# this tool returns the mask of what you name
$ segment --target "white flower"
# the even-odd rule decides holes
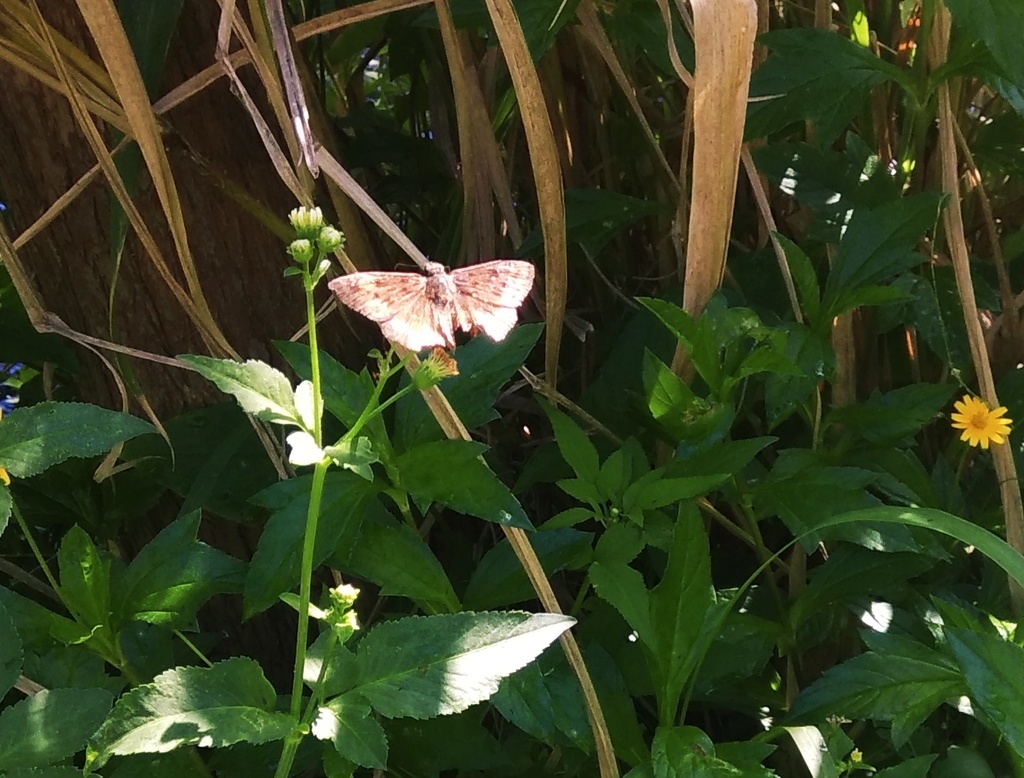
[[[297,431],[287,435],[286,440],[290,448],[288,462],[294,466],[300,466],[315,465],[321,462],[325,456],[324,452],[318,447],[312,435],[304,431]]]

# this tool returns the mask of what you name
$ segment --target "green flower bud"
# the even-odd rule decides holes
[[[343,245],[345,241],[344,235],[338,230],[328,225],[321,228],[317,240],[318,246],[323,253],[329,253],[334,251]]]
[[[308,264],[312,259],[314,250],[310,239],[301,238],[293,241],[287,248],[287,253],[292,257],[294,261],[300,264]]]

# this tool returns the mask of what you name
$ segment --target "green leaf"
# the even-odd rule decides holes
[[[964,682],[955,665],[940,653],[910,639],[890,636],[879,639],[872,650],[831,668],[799,694],[791,709],[787,723],[815,722],[830,717],[841,716],[856,719],[874,719],[892,722],[892,739],[895,747],[900,748],[909,738],[917,727],[942,703],[965,693]]]
[[[1024,664],[1024,648],[1001,637],[964,630],[947,628],[945,632],[949,646],[956,657],[968,686],[970,699],[985,712],[1005,739],[1019,755],[1024,755],[1024,673],[1020,672]]]
[[[650,351],[644,349],[643,380],[648,408],[655,421],[671,435],[678,439],[684,437],[686,433],[685,417],[696,402],[695,395],[686,383]]]
[[[814,28],[775,30],[758,39],[772,51],[771,56],[754,72],[750,87],[751,97],[762,98],[749,103],[745,132],[745,139],[761,138],[799,121],[806,120],[815,122],[815,140],[823,147],[830,145],[864,105],[873,87],[891,80],[903,80],[900,71],[866,49],[831,31]]]
[[[178,359],[194,369],[213,383],[224,393],[232,395],[246,413],[268,422],[302,426],[301,418],[295,405],[293,389],[289,380],[282,372],[263,362],[252,360],[241,363],[231,360],[194,355],[178,355]]]
[[[932,568],[936,560],[922,554],[904,553],[886,553],[844,543],[833,551],[825,564],[817,568],[809,584],[792,607],[790,622],[794,630],[803,625],[804,621],[824,612],[830,604],[849,598],[861,598],[871,594],[893,596],[899,584]]]
[[[108,692],[98,689],[55,689],[42,691],[7,708],[0,715],[0,765],[5,770],[48,766],[69,757],[85,747],[87,739],[100,726],[111,707],[112,697]]]
[[[586,706],[577,680],[560,652],[545,652],[539,659],[504,679],[490,702],[502,716],[529,735],[548,744],[574,746],[585,752],[592,751],[592,737],[586,714]]]
[[[972,43],[979,42],[985,46],[1007,78],[1019,87],[1024,85],[1024,42],[1018,32],[1024,28],[1024,7],[1014,0],[945,0],[957,26],[967,32],[967,40]]]
[[[833,516],[822,521],[820,529],[867,522],[888,523],[925,528],[958,539],[965,545],[972,546],[995,563],[1020,585],[1024,587],[1024,557],[1000,538],[982,527],[942,511],[927,508],[878,506],[870,509],[854,511]]]
[[[373,386],[368,375],[358,374],[345,367],[332,356],[323,351],[319,351],[322,393],[325,408],[348,428],[354,424],[369,401],[373,391]],[[288,341],[274,341],[274,346],[302,380],[311,380],[310,348],[306,344]],[[370,421],[370,428],[374,430],[374,439],[377,440],[377,432],[383,432],[383,425],[379,418]]]
[[[819,323],[818,319],[820,311],[820,287],[815,270],[810,260],[801,248],[783,235],[776,233],[775,237],[782,247],[804,312],[809,323],[812,327]]]
[[[717,486],[731,478],[731,473],[720,473],[712,475],[674,478],[661,477],[648,482],[637,481],[627,489],[623,499],[623,509],[630,512],[635,508],[642,510],[649,510],[669,506],[681,501],[705,495]],[[640,488],[634,491],[639,484]]]
[[[82,403],[67,403],[46,402],[16,410],[0,422],[0,463],[13,477],[28,478],[70,458],[82,458],[103,454],[116,445],[137,436],[156,432],[149,423],[133,416]]]
[[[459,374],[444,380],[440,388],[467,429],[472,430],[498,418],[494,403],[500,391],[523,363],[539,338],[544,326],[539,324],[527,324],[516,327],[501,343],[496,343],[485,337],[476,337],[456,349],[453,356],[458,366]],[[405,396],[396,405],[394,438],[396,447],[403,451],[418,443],[445,437],[419,392]],[[403,385],[409,380],[403,376]]]
[[[464,602],[466,609],[475,610],[497,608],[534,599],[536,593],[511,545],[507,539],[503,539],[488,550],[476,567],[465,591]],[[590,561],[593,534],[567,528],[540,531],[530,535],[530,541],[545,573],[549,577],[567,569],[580,569]],[[594,515],[588,511],[590,518]]]
[[[112,756],[145,753],[163,753],[189,745],[219,748],[240,742],[259,743],[284,739],[294,728],[294,721],[287,714],[275,712],[276,692],[255,661],[241,656],[220,662],[209,668],[177,667],[160,674],[150,683],[135,687],[120,698],[109,716],[90,741],[86,759],[86,769],[93,771],[103,766]]]
[[[255,431],[249,417],[233,402],[225,402],[184,413],[166,422],[165,427],[174,456],[173,469],[168,454],[167,444],[158,436],[147,436],[127,443],[122,456],[126,461],[148,459],[139,469],[146,468],[152,463],[158,463],[152,478],[183,498],[179,516],[201,509],[236,521],[251,522],[262,520],[262,515],[248,502],[252,496],[279,480],[277,473]]]
[[[557,445],[562,456],[580,479],[593,483],[597,480],[600,470],[600,462],[597,451],[589,437],[577,423],[566,414],[542,400],[537,400],[551,422]]]
[[[275,484],[252,499],[255,503],[271,511],[250,564],[244,587],[243,616],[248,618],[276,603],[279,595],[297,585],[300,568],[302,544],[309,504],[312,475],[306,475]],[[346,549],[355,542],[369,502],[375,491],[370,483],[349,471],[329,471],[326,476],[314,550],[313,566],[318,566],[339,548]]]
[[[180,629],[192,622],[199,607],[215,594],[242,592],[246,567],[244,563],[196,539],[201,514],[197,511],[180,518],[166,527],[138,553],[129,566],[122,586],[115,593],[119,600],[120,623],[136,620]]]
[[[5,695],[11,688],[21,673],[23,660],[22,642],[14,623],[1,601],[0,604],[0,696]]]
[[[680,507],[668,560],[662,579],[650,594],[650,617],[655,643],[653,654],[659,669],[661,688],[657,689],[661,711],[673,716],[684,685],[695,667],[699,652],[698,640],[713,600],[708,539],[700,516],[696,509],[685,509]]]
[[[439,503],[461,513],[508,526],[532,530],[532,526],[518,501],[480,457],[486,446],[475,442],[456,440],[444,440],[421,444],[401,454],[396,461],[402,487],[418,502],[432,502]]]
[[[822,317],[831,319],[842,306],[840,296],[855,289],[881,283],[907,269],[922,264],[926,258],[916,250],[917,243],[924,234],[935,225],[946,196],[934,191],[909,196],[873,209],[856,209],[843,235],[827,282],[824,296]]]
[[[578,243],[591,256],[596,255],[613,239],[631,224],[647,216],[665,211],[665,207],[657,202],[635,198],[609,189],[570,189],[565,191],[565,222],[566,238],[569,243]],[[526,236],[517,253],[522,257],[538,257],[542,255],[543,233],[539,227]],[[544,0],[539,0],[550,6],[554,5]]]
[[[871,443],[883,445],[892,445],[910,438],[918,432],[946,408],[957,387],[949,384],[913,384],[881,394],[875,391],[865,402],[834,409],[826,418],[826,423],[832,425],[845,425],[857,436]]]
[[[823,334],[795,322],[785,322],[780,326],[786,335],[786,356],[800,371],[799,375],[776,373],[768,375],[765,380],[765,404],[769,429],[773,429],[788,418],[799,408],[809,403],[814,396],[819,382],[831,380],[834,376],[836,358],[827,334]]]
[[[459,712],[494,695],[502,679],[529,663],[576,621],[572,618],[555,614],[529,614],[520,612],[486,613],[464,613],[427,617],[411,617],[377,625],[359,645],[355,691],[364,696],[378,713],[389,718],[407,716],[420,719]]]
[[[405,596],[417,602],[426,602],[443,611],[454,612],[461,609],[459,601],[441,564],[420,535],[408,525],[399,522],[376,501],[372,501],[360,527],[358,539],[347,547],[339,549],[337,566],[357,577],[370,581],[380,587],[380,596]]]
[[[637,301],[653,312],[677,338],[687,350],[695,369],[716,396],[720,396],[723,386],[724,379],[718,347],[712,325],[706,315],[696,320],[680,307],[661,299],[637,297]]]
[[[63,538],[57,554],[60,574],[61,598],[75,617],[89,627],[102,626],[109,627],[111,620],[111,557],[100,553],[87,533],[76,525]]]
[[[0,484],[0,536],[2,536],[7,525],[12,512],[13,502],[11,494],[9,489],[6,485]]]
[[[383,729],[373,716],[368,705],[357,696],[341,695],[321,706],[311,729],[312,734],[320,740],[331,740],[339,755],[358,765],[378,770],[386,769],[388,749],[387,738]]]
[[[374,479],[371,465],[381,460],[374,450],[369,438],[360,436],[353,441],[345,441],[342,445],[328,446],[323,450],[336,464],[344,469],[350,470],[371,483]]]
[[[653,651],[657,650],[657,641],[650,614],[651,598],[641,574],[624,563],[612,564],[594,562],[589,569],[590,579],[596,593],[615,608],[644,644]]]
[[[875,774],[873,778],[925,778],[928,776],[930,767],[937,757],[933,754],[911,758],[898,765],[881,770]]]

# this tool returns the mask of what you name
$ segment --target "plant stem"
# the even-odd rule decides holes
[[[322,447],[322,406],[321,383],[317,331],[312,282],[308,276],[304,285],[306,300],[307,323],[309,338],[311,373],[313,388],[313,402],[314,428],[312,432],[317,447]]]
[[[305,664],[309,627],[309,607],[311,596],[311,581],[318,520],[326,474],[329,464],[327,460],[317,464],[314,470],[305,530],[300,575],[300,588],[295,659],[290,712],[298,726],[302,710],[303,669]],[[302,735],[296,733],[285,740],[282,756],[275,774],[276,778],[285,778],[289,772]]]

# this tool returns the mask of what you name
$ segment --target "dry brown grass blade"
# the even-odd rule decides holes
[[[557,146],[539,78],[514,8],[510,0],[486,0],[489,13],[513,83],[526,136],[536,191],[545,252],[545,379],[553,386],[557,386],[557,371],[567,300],[567,267],[564,194]]]
[[[83,101],[75,89],[75,81],[71,76],[57,48],[49,27],[39,11],[38,6],[34,6],[37,13],[37,25],[45,41],[55,69],[65,87],[71,108],[77,122],[97,159],[111,189],[120,204],[162,279],[208,343],[213,344],[217,341],[205,328],[202,317],[191,298],[174,278],[153,237],[127,192],[112,159],[96,126]],[[30,319],[35,323],[43,317],[44,311],[41,305],[38,310],[29,310]],[[36,296],[24,298],[27,309],[36,302]],[[14,265],[18,262],[16,255],[9,259]]]
[[[691,202],[699,206],[691,209],[688,231],[683,307],[691,315],[698,316],[720,285],[723,277],[732,220],[752,60],[753,42],[756,31],[756,6],[752,0],[692,0],[697,65],[694,80],[694,139]]]
[[[584,36],[599,54],[611,73],[616,83],[624,94],[640,124],[644,134],[663,171],[667,172],[667,180],[674,191],[674,195],[678,197],[680,185],[675,176],[675,172],[665,157],[651,127],[644,114],[636,95],[636,90],[619,61],[604,29],[599,20],[592,0],[584,0],[577,9],[577,16],[580,20]]]
[[[671,9],[668,4],[668,0],[658,0],[658,3],[666,29],[667,45],[670,60],[676,73],[682,82],[687,86],[692,88],[693,84],[693,76],[686,69],[679,56],[673,33],[673,27]],[[685,182],[682,183],[685,188]]]
[[[269,25],[272,44],[277,59],[291,119],[291,127],[307,168],[314,177],[319,173],[315,157],[314,144],[304,92],[292,48],[291,39],[282,7],[281,0],[265,0],[264,4]]]
[[[128,125],[124,114],[113,95],[113,87],[107,74],[93,61],[62,35],[51,27],[45,36],[40,30],[31,3],[0,3],[0,58],[6,59],[17,68],[32,76],[56,92],[67,95],[67,90],[53,68],[50,59],[45,54],[52,43],[68,66],[75,88],[90,112],[123,132],[128,133]]]
[[[459,143],[459,167],[463,191],[463,250],[471,257],[494,256],[493,206],[489,173],[481,136],[484,131],[490,133],[490,123],[482,127],[473,122],[472,91],[469,82],[470,76],[447,0],[435,0],[434,4],[438,17],[442,39],[448,61],[456,112]]]
[[[316,149],[318,164],[328,178],[332,181],[354,202],[421,268],[425,265],[428,259],[360,185],[325,148],[318,145]]]
[[[992,408],[999,405],[977,306],[971,274],[969,252],[964,230],[959,189],[959,168],[953,129],[956,118],[952,105],[948,81],[942,81],[937,89],[938,99],[939,152],[943,188],[952,200],[943,213],[945,231],[964,315],[973,364],[978,378],[980,395]],[[1020,553],[1024,553],[1024,505],[1012,452],[1008,444],[991,447],[1003,508],[1007,542]],[[948,56],[950,28],[950,14],[944,5],[936,8],[929,47],[929,63],[933,69],[945,63]],[[1024,615],[1024,590],[1010,578],[1011,597],[1017,617]]]
[[[205,299],[188,242],[187,233],[177,189],[163,145],[159,129],[131,48],[116,8],[110,0],[78,0],[79,7],[113,83],[131,129],[131,134],[138,144],[169,226],[176,252],[201,332],[214,354],[233,357],[238,356],[221,331]]]

